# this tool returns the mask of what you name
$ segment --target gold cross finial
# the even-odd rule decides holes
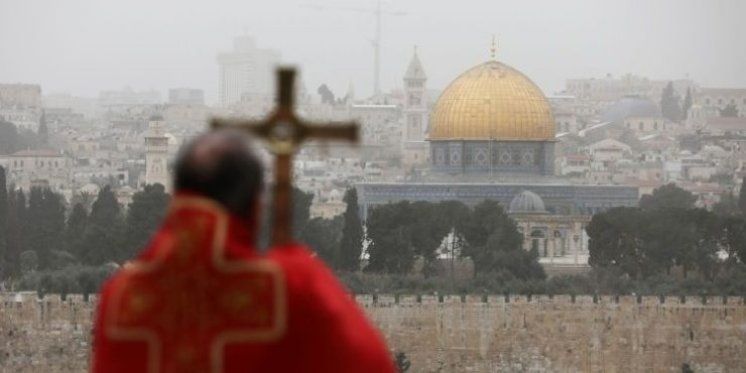
[[[492,38],[492,42],[490,52],[491,60],[496,60],[496,55],[497,49],[496,38],[494,34],[493,34]]]

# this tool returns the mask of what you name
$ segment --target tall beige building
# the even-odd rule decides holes
[[[422,165],[427,164],[429,153],[429,148],[428,144],[425,140],[427,130],[428,116],[427,95],[426,87],[427,77],[416,50],[415,50],[403,79],[405,96],[403,110],[404,121],[403,140],[403,162],[405,166]]]
[[[218,54],[217,59],[219,66],[219,101],[222,106],[228,106],[237,102],[259,96],[265,96],[270,94],[272,89],[274,76],[273,71],[280,60],[280,54],[277,50],[257,48],[254,39],[248,36],[242,36],[234,39],[232,51]]]
[[[148,130],[145,136],[146,152],[146,168],[144,184],[149,185],[158,183],[164,186],[170,192],[170,174],[168,168],[168,138],[166,135],[166,127],[162,115],[156,114],[149,119]]]

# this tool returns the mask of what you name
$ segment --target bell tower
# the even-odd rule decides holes
[[[158,183],[164,186],[167,192],[170,191],[170,177],[168,169],[168,138],[166,135],[165,121],[161,115],[156,114],[150,117],[148,125],[148,129],[145,136],[146,154],[146,169],[144,183],[146,185],[154,184]]]
[[[405,164],[411,166],[425,164],[428,162],[429,150],[428,144],[425,140],[427,130],[428,114],[426,87],[427,77],[418,55],[417,47],[415,46],[413,55],[403,78],[405,98],[403,107],[404,123],[404,127],[402,132],[403,142],[403,156]]]

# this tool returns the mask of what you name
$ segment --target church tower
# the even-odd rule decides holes
[[[405,98],[403,110],[404,120],[404,128],[402,132],[403,142],[403,158],[405,165],[409,166],[422,165],[427,164],[429,152],[428,144],[425,140],[427,130],[428,116],[428,112],[426,90],[426,85],[427,77],[415,47],[414,52],[403,79]]]
[[[150,117],[148,125],[148,129],[145,136],[146,152],[146,168],[144,184],[147,185],[159,183],[164,186],[167,192],[170,191],[170,176],[168,170],[168,138],[166,135],[166,129],[163,117],[159,113]]]

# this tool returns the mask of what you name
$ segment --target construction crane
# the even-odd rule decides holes
[[[382,19],[383,15],[402,16],[409,14],[401,11],[388,11],[382,9],[382,0],[376,0],[375,8],[364,8],[341,6],[328,6],[316,4],[304,4],[303,6],[320,11],[333,10],[355,12],[368,14],[375,16],[375,33],[374,38],[369,40],[373,46],[374,52],[374,97],[379,97],[381,92],[380,85],[380,60]]]

